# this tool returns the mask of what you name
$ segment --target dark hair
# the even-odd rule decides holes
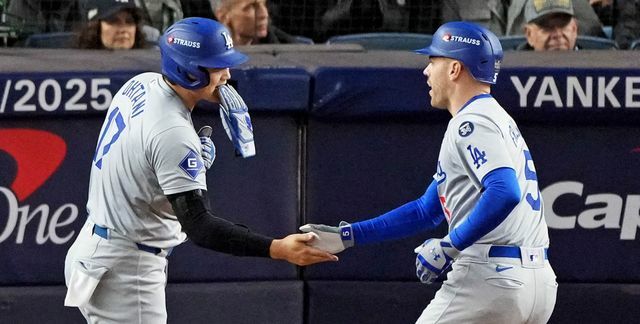
[[[101,39],[101,20],[96,19],[89,21],[78,29],[76,38],[75,39],[75,48],[86,49],[106,49]],[[123,9],[129,11],[132,15],[136,23],[136,28],[134,44],[132,49],[139,49],[148,47],[143,31],[143,22],[137,10]]]

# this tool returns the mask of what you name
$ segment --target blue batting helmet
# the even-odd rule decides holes
[[[162,73],[171,81],[187,89],[198,89],[209,84],[209,74],[205,68],[228,68],[238,65],[247,61],[248,57],[234,49],[232,38],[227,28],[218,22],[210,19],[195,17],[191,17],[178,21],[170,26],[161,37],[159,43],[162,59]]]
[[[483,26],[468,22],[448,22],[439,27],[433,37],[432,42],[429,46],[415,51],[418,53],[432,56],[445,57],[461,61],[475,79],[479,81],[491,84],[495,84],[503,56],[503,50],[497,36]]]

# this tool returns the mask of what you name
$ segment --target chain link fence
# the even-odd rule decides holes
[[[368,32],[399,32],[432,33],[441,22],[440,15],[440,0],[269,0],[270,15],[274,24],[289,34],[304,36],[312,39],[316,42],[323,42],[332,35]],[[37,33],[72,31],[79,23],[83,22],[82,5],[85,0],[0,0],[0,10],[2,14],[1,26],[11,27],[12,31],[21,36]],[[211,10],[200,10],[189,13],[190,8],[207,8],[209,0],[182,0],[186,16],[194,15],[213,18]]]
[[[330,36],[368,32],[402,32],[432,34],[442,22],[442,7],[446,0],[268,0],[271,18],[275,26],[290,34],[310,38],[317,43],[324,43]],[[80,23],[84,22],[83,5],[87,0],[0,0],[0,42],[4,41],[5,47],[10,39],[23,38],[33,33],[40,33],[72,31]],[[214,18],[208,0],[177,0],[181,2],[185,17],[198,16]],[[594,10],[598,13],[605,26],[614,24],[615,8],[616,1],[612,1],[610,6],[593,5]],[[168,0],[136,0],[136,2],[163,2]]]
[[[437,0],[326,0],[322,1],[312,0],[270,0],[271,16],[275,25],[291,34],[305,36],[311,38],[316,42],[324,42],[328,38],[335,35],[370,32],[406,32],[432,34],[441,23],[441,1]]]

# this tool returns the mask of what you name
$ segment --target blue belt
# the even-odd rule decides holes
[[[93,229],[93,233],[104,239],[108,239],[108,233],[109,229],[108,228],[97,225],[94,224]],[[139,250],[151,253],[157,255],[161,253],[162,249],[146,245],[139,243],[135,243]],[[172,250],[173,249],[169,249],[167,256],[171,254]]]
[[[489,257],[497,257],[512,258],[516,258],[521,259],[521,251],[519,247],[515,246],[491,246],[489,253]],[[548,248],[544,248],[544,255],[546,261],[548,258]]]

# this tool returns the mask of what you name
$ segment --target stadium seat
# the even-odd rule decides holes
[[[580,35],[577,39],[578,46],[582,49],[618,49],[617,43],[613,40],[605,38],[589,36],[584,36]]]
[[[314,41],[310,38],[303,36],[301,36],[297,35],[293,37],[295,38],[297,44],[314,44]]]
[[[613,26],[603,26],[602,28],[604,33],[608,39],[613,39]]]
[[[25,41],[25,47],[38,48],[70,48],[75,34],[72,32],[54,32],[50,33],[43,33],[33,34],[28,37]]]
[[[577,45],[582,49],[618,49],[617,43],[613,40],[605,38],[579,35],[577,38]],[[504,50],[517,50],[519,46],[526,42],[526,37],[523,35],[516,35],[514,36],[506,36],[498,37]]]
[[[640,50],[640,39],[637,39],[633,41],[630,46],[629,49],[636,50]]]
[[[513,36],[503,36],[499,37],[499,40],[502,46],[503,50],[515,50],[519,47],[518,46],[526,42],[526,39],[524,35],[517,35]]]
[[[377,50],[413,50],[423,48],[430,44],[433,36],[428,34],[408,33],[392,33],[380,32],[378,33],[373,33],[351,34],[334,36],[329,38],[326,43],[329,44],[336,44],[353,43],[362,45],[364,49]]]

